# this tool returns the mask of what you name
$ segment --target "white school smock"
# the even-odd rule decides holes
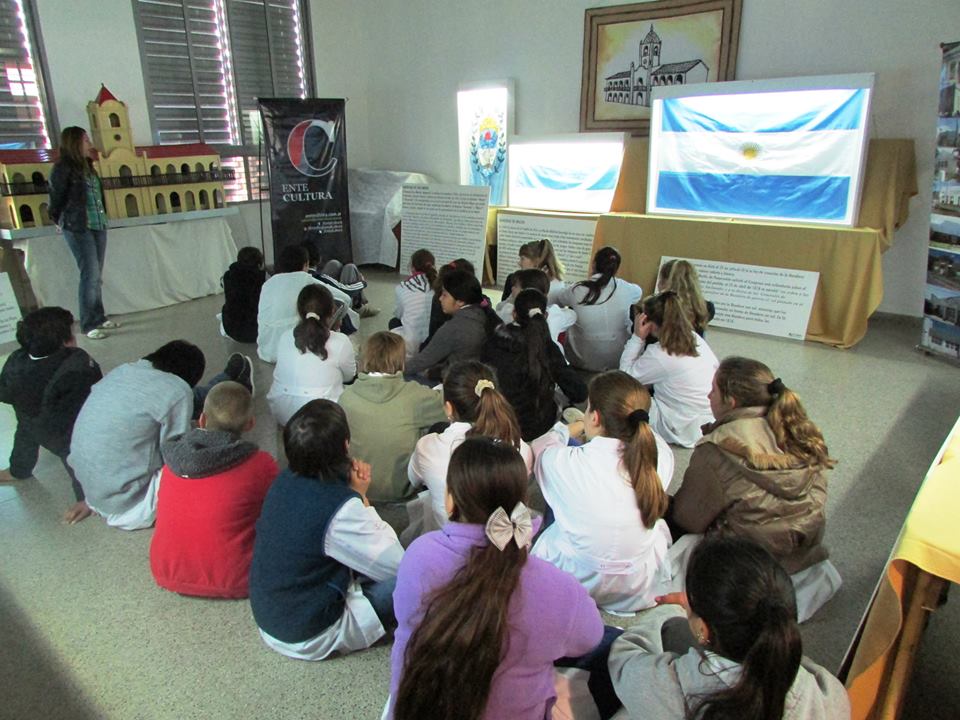
[[[342,393],[344,385],[355,377],[357,367],[353,347],[348,338],[340,332],[331,332],[325,346],[328,357],[324,359],[309,351],[302,353],[296,348],[292,328],[284,334],[279,343],[273,383],[267,395],[267,399],[272,413],[278,424],[285,425],[300,408],[311,400],[321,398],[336,402]]]
[[[336,288],[321,282],[307,271],[297,271],[286,273],[279,273],[269,278],[262,287],[258,307],[258,326],[257,349],[258,356],[266,362],[273,363],[277,361],[277,350],[279,342],[284,333],[297,325],[300,320],[297,310],[297,299],[301,290],[308,285],[320,284],[328,290],[335,300],[344,304],[347,309],[347,314],[355,328],[359,328],[359,316],[351,307],[352,300],[347,294]]]
[[[418,441],[408,463],[408,479],[414,488],[425,487],[429,495],[410,501],[413,503],[429,501],[429,508],[423,507],[423,528],[420,532],[427,532],[441,528],[448,520],[446,508],[446,479],[450,458],[453,452],[463,441],[472,425],[466,422],[453,422],[441,433],[429,433]],[[530,474],[533,464],[533,453],[527,442],[521,441],[519,451]]]
[[[589,290],[582,286],[572,286],[559,294],[557,303],[572,308],[576,313],[577,321],[567,332],[566,345],[566,356],[571,365],[583,369],[600,372],[617,367],[624,346],[631,332],[629,308],[642,298],[642,287],[614,277],[602,291],[596,304],[588,305],[582,303]]]
[[[420,346],[429,334],[429,327],[431,306],[434,293],[424,273],[416,273],[399,284],[395,290],[395,304],[394,317],[401,321],[401,325],[392,331],[404,338],[406,345],[406,355],[408,360],[418,352]]]
[[[691,447],[702,437],[701,426],[714,421],[708,397],[719,362],[712,350],[700,336],[694,333],[698,357],[669,355],[659,342],[648,345],[636,335],[631,336],[624,349],[620,361],[620,368],[645,385],[653,385],[654,391],[649,424],[670,443]]]
[[[550,336],[562,353],[564,349],[559,340],[559,336],[574,324],[577,319],[576,312],[570,308],[551,304],[547,306],[546,319]],[[496,313],[505,324],[509,324],[513,322],[514,305],[510,300],[500,301],[496,308]]]
[[[568,287],[566,282],[558,279],[552,279],[550,283],[547,296],[548,300],[548,304],[557,304],[560,296]]]
[[[553,429],[532,442],[536,459],[534,472],[546,502],[554,513],[555,521],[542,533],[532,549],[532,554],[575,576],[603,610],[618,612],[633,612],[653,606],[655,597],[668,592],[670,583],[670,562],[667,553],[671,543],[669,530],[661,518],[651,530],[644,526],[634,490],[622,465],[620,454],[622,442],[614,438],[597,436],[580,447],[567,447],[569,435],[566,425],[558,422]],[[658,454],[657,471],[665,490],[672,479],[674,464],[672,449],[660,437],[655,435]]]

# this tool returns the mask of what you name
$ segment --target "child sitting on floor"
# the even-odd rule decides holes
[[[261,637],[270,648],[286,656],[304,660],[322,660],[334,652],[347,653],[369,647],[395,625],[392,596],[398,567],[403,553],[394,531],[382,521],[365,496],[370,482],[370,465],[351,458],[349,451],[350,431],[343,409],[332,401],[317,399],[302,407],[284,428],[283,441],[290,467],[279,475],[269,490],[258,522],[250,578],[250,603]]]
[[[248,390],[237,382],[226,381],[215,385],[207,394],[197,428],[160,446],[164,461],[157,503],[156,528],[150,548],[151,571],[158,585],[174,592],[208,597],[243,598],[248,596],[248,576],[255,536],[254,527],[267,491],[278,471],[273,457],[240,437],[254,427],[253,398]]]
[[[72,330],[73,318],[71,312],[59,307],[47,307],[32,312],[17,325],[17,340],[22,347],[11,354],[0,373],[0,402],[12,404],[16,413],[17,425],[8,470],[0,470],[0,483],[30,478],[38,458],[39,448],[43,447],[59,457],[71,479],[76,502],[64,515],[64,520],[72,525],[91,514],[84,501],[84,492],[67,461],[75,420],[93,385],[103,377],[97,363],[83,350],[76,347]]]
[[[497,305],[496,312],[504,323],[509,323],[513,321],[514,303],[519,292],[526,289],[535,289],[547,296],[549,295],[550,283],[548,276],[543,271],[536,269],[523,269],[511,274],[512,281],[511,292]],[[568,329],[576,323],[577,319],[576,313],[573,309],[549,303],[549,296],[546,311],[546,319],[551,338],[562,353],[563,349],[562,337]]]
[[[435,266],[435,258],[427,249],[420,249],[413,253],[410,262],[411,275],[399,284],[395,290],[396,304],[393,318],[389,321],[388,326],[392,331],[402,336],[406,343],[406,356],[408,360],[419,351],[420,346],[429,336],[431,305],[434,296],[433,288],[438,276]]]
[[[224,303],[220,316],[222,334],[242,343],[256,343],[258,332],[258,306],[262,287],[266,281],[263,256],[260,250],[254,247],[244,247],[238,253],[236,262],[232,263],[221,279],[221,283],[224,290]]]
[[[153,526],[156,510],[156,496],[163,462],[160,452],[160,444],[190,430],[194,406],[193,388],[201,378],[205,367],[204,355],[198,347],[181,339],[166,344],[141,360],[121,365],[110,372],[95,386],[81,409],[74,427],[68,460],[85,492],[89,508],[106,519],[107,525],[127,530],[136,530]]]
[[[694,330],[703,338],[708,323],[715,317],[715,307],[713,303],[704,299],[700,287],[698,275],[695,268],[689,261],[680,259],[668,260],[661,267],[658,275],[657,288],[657,293],[662,293],[669,290],[676,292],[687,312]]]

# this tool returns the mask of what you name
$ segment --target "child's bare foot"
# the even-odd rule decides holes
[[[9,471],[9,469],[0,469],[0,484],[12,484],[17,483],[21,481],[21,479],[15,478]]]
[[[85,501],[79,501],[70,507],[63,515],[63,521],[67,524],[77,524],[91,515],[92,511]]]

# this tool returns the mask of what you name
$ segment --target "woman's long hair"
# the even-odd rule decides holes
[[[676,292],[666,291],[646,298],[642,302],[642,308],[648,319],[659,327],[658,337],[661,348],[670,355],[697,357],[695,332],[685,308]]]
[[[780,383],[774,384],[774,375],[767,366],[758,361],[740,357],[727,357],[720,364],[715,376],[716,385],[722,397],[735,400],[738,407],[767,407],[766,419],[773,432],[780,450],[795,457],[806,465],[832,468],[837,462],[830,457],[821,431],[809,418],[797,394]]]
[[[532,241],[524,244],[519,248],[518,255],[536,263],[536,268],[542,270],[550,280],[562,280],[565,272],[565,267],[557,257],[552,244],[547,238],[537,241]]]
[[[797,622],[797,610],[793,585],[787,573],[767,551],[752,541],[736,536],[715,535],[706,537],[692,553],[686,576],[686,593],[691,611],[705,622],[711,634],[710,649],[719,655],[739,663],[742,669],[739,679],[733,687],[696,699],[688,709],[687,717],[699,720],[766,720],[783,717],[786,697],[797,675],[802,655],[802,641]]]
[[[516,322],[519,327],[525,351],[526,374],[534,390],[535,404],[538,408],[544,398],[553,403],[553,390],[555,383],[547,354],[548,344],[552,342],[546,319],[547,298],[539,291],[531,288],[522,290],[515,298],[514,307]]]
[[[668,498],[657,471],[658,454],[655,437],[646,416],[651,404],[651,398],[645,387],[634,378],[619,370],[604,372],[594,377],[588,388],[588,410],[598,411],[603,429],[603,435],[621,440],[623,447],[621,457],[633,488],[644,525],[649,529],[653,528],[657,520],[663,517],[667,510]]]
[[[688,260],[676,259],[666,262],[661,268],[658,278],[657,291],[661,293],[668,290],[676,292],[688,314],[692,325],[699,333],[704,331],[710,319],[707,304],[702,294],[696,269]]]
[[[527,549],[510,540],[502,551],[488,541],[472,550],[463,566],[446,585],[437,589],[422,600],[423,614],[406,647],[403,669],[393,709],[394,720],[475,720],[482,717],[489,695],[492,679],[505,654],[509,604],[527,558]],[[500,507],[509,515],[518,502],[526,503],[528,478],[525,464],[515,448],[485,437],[473,437],[465,440],[452,454],[447,477],[447,486],[454,503],[453,521],[482,525]]]
[[[330,336],[330,329],[329,324],[335,312],[336,308],[332,295],[327,288],[317,282],[306,286],[299,293],[297,301],[297,308],[300,321],[293,332],[296,347],[300,353],[310,352],[326,360],[328,356],[326,343]]]
[[[521,436],[518,421],[511,405],[496,387],[496,376],[490,367],[478,361],[471,360],[452,363],[446,370],[443,380],[443,398],[453,406],[458,421],[469,422],[472,426],[466,435],[470,436],[479,435],[495,438],[515,448],[520,448]]]
[[[588,291],[581,303],[585,305],[603,304],[597,302],[603,290],[615,277],[621,263],[620,253],[614,248],[608,246],[598,250],[593,260],[593,269],[595,274],[600,274],[598,278],[585,280],[578,283],[574,287],[585,287]],[[609,296],[603,302],[609,300]]]
[[[84,128],[76,126],[68,126],[61,131],[59,150],[59,159],[78,172],[89,174],[94,174],[93,162],[83,153],[83,139],[87,134]]]
[[[419,249],[412,254],[410,263],[413,270],[424,274],[430,286],[434,286],[437,280],[438,274],[435,268],[435,257],[429,250],[423,249]]]

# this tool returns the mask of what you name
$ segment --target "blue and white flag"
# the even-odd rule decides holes
[[[864,145],[869,89],[850,88],[671,97],[654,104],[655,131],[651,140],[651,173],[649,213],[710,215],[845,224],[854,223]]]

